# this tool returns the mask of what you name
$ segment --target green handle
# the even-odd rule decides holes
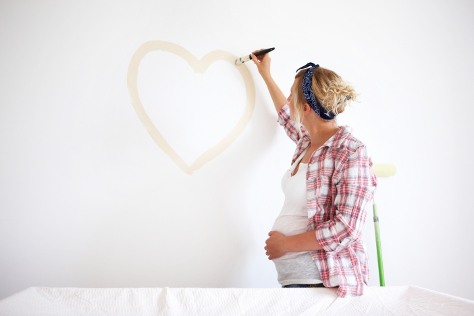
[[[378,217],[376,204],[374,202],[373,206],[374,222],[376,239],[377,253],[378,262],[379,274],[380,286],[385,286],[384,273],[383,266],[382,253],[380,237],[379,223],[379,219]]]

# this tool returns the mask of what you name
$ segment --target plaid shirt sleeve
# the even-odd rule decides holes
[[[290,113],[289,102],[288,102],[281,108],[278,114],[278,118],[277,122],[283,127],[289,137],[296,143],[298,143],[301,137],[301,135],[298,131],[298,127],[296,122],[290,119]]]
[[[372,200],[377,184],[377,179],[375,174],[372,169],[372,162],[367,153],[366,146],[362,144],[350,155],[342,168],[340,181],[336,185],[337,192],[334,201],[333,208],[335,211],[335,216],[329,221],[323,222],[316,226],[315,232],[316,238],[323,249],[327,252],[338,252],[352,243],[360,240],[362,235],[363,228],[366,217],[365,205]]]

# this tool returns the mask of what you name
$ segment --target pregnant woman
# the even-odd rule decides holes
[[[365,145],[351,134],[352,129],[348,126],[338,126],[336,116],[343,112],[349,100],[356,101],[356,94],[353,88],[334,72],[310,62],[298,69],[289,97],[285,97],[270,75],[270,54],[256,57],[252,52],[252,59],[268,88],[278,114],[278,121],[290,138],[296,145],[290,168],[285,172],[281,181],[281,186],[285,196],[285,202],[279,215],[275,221],[264,248],[269,259],[274,262],[278,275],[278,282],[284,287],[337,287],[337,296],[342,297],[363,295],[369,280],[368,255],[362,236],[366,215],[365,206],[371,201],[376,190],[377,179],[372,169],[372,162]]]

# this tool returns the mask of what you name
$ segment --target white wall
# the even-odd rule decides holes
[[[472,95],[474,80],[473,1],[271,1],[114,1],[1,1],[0,6],[0,160],[0,299],[32,286],[61,287],[226,287],[279,288],[274,264],[265,256],[265,241],[284,200],[279,181],[291,162],[294,145],[279,125],[271,98],[252,61],[245,64],[253,75],[256,92],[255,109],[246,128],[226,150],[189,176],[178,167],[150,136],[134,110],[127,88],[127,70],[133,53],[146,41],[163,40],[182,46],[199,59],[213,50],[225,50],[239,57],[261,48],[276,47],[271,54],[273,77],[287,96],[297,68],[311,61],[332,70],[354,85],[361,99],[339,117],[339,124],[353,127],[355,135],[367,145],[375,163],[393,163],[397,168],[396,177],[380,178],[375,200],[379,210],[386,286],[415,285],[473,300],[474,263],[472,225],[474,218],[471,200],[474,174],[472,139]],[[246,103],[243,82],[234,68],[220,60],[203,75],[194,73],[186,63],[170,53],[157,52],[146,55],[140,69],[138,84],[151,119],[173,148],[189,163],[228,133],[242,115]],[[371,204],[364,237],[370,256],[370,285],[379,286]]]

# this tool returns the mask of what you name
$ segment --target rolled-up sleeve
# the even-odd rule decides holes
[[[351,244],[360,240],[362,236],[363,229],[367,214],[365,208],[367,203],[371,201],[376,190],[377,184],[377,179],[372,167],[372,162],[367,153],[366,147],[362,144],[347,159],[341,171],[342,172],[340,180],[335,186],[337,190],[332,210],[336,213],[333,219],[322,223],[316,226],[315,231],[316,238],[323,249],[327,252],[339,252]]]
[[[277,121],[285,130],[285,131],[290,138],[291,139],[296,143],[298,143],[301,137],[301,135],[298,131],[297,123],[294,121],[290,119],[290,113],[289,102],[282,107],[278,113],[278,117]],[[303,134],[303,129],[302,132]]]

